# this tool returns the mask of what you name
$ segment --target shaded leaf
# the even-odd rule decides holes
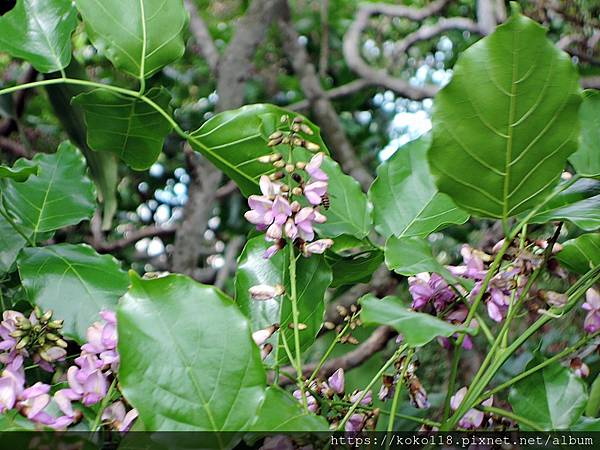
[[[124,396],[139,412],[146,429],[161,431],[243,431],[248,429],[264,397],[266,377],[258,349],[251,339],[250,324],[233,301],[213,287],[202,285],[185,276],[175,275],[149,280],[140,279],[136,274],[132,274],[132,287],[123,298],[118,310],[119,351],[121,358],[119,377]],[[214,448],[227,448],[235,436],[217,434]]]
[[[600,92],[596,90],[586,90],[583,94],[583,102],[580,109],[579,114],[581,125],[581,140],[578,150],[570,156],[569,160],[580,176],[600,178]]]
[[[583,179],[578,181],[551,200],[541,211],[532,218],[529,222],[534,223],[545,223],[553,221],[568,221],[586,231],[592,231],[600,228],[600,181],[589,179]]]
[[[182,34],[187,24],[188,17],[181,0],[76,0],[76,5],[82,16],[92,43],[118,68],[138,78],[148,78],[166,65],[177,60],[183,55],[185,48]]]
[[[35,165],[28,166],[17,168],[13,168],[5,166],[0,166],[0,178],[9,178],[17,182],[21,182],[25,181],[32,175],[37,175],[38,171],[38,167]]]
[[[563,244],[563,250],[558,253],[557,258],[561,264],[570,270],[578,273],[583,274],[600,264],[600,233],[589,233],[568,241]]]
[[[0,17],[0,51],[5,51],[13,56],[27,60],[38,71],[44,73],[59,71],[68,65],[71,58],[71,35],[77,24],[77,14],[70,0],[19,0],[11,11]]]
[[[254,331],[266,328],[276,323],[280,325],[281,329],[293,351],[294,331],[287,326],[293,322],[290,296],[289,257],[289,245],[269,259],[263,259],[263,253],[269,245],[262,236],[257,236],[248,241],[240,257],[235,281],[236,293],[236,301],[244,313],[250,318]],[[299,313],[299,321],[308,327],[300,333],[300,343],[302,350],[306,350],[313,343],[322,324],[325,308],[325,292],[332,279],[331,270],[322,255],[314,255],[309,258],[300,257],[297,261],[296,267],[297,302]],[[273,286],[280,284],[285,287],[286,294],[270,300],[258,301],[252,299],[248,291],[250,287],[261,284]],[[273,336],[270,342],[274,342],[274,357],[281,361],[287,359],[279,335],[281,331]]]
[[[44,310],[53,309],[55,318],[64,319],[64,335],[82,343],[86,341],[86,329],[99,319],[99,312],[104,309],[116,310],[118,299],[126,292],[129,280],[126,273],[121,270],[119,262],[110,255],[100,255],[87,245],[58,244],[45,247],[27,248],[22,251],[17,262],[23,285],[32,304],[38,305]]]
[[[0,273],[11,271],[13,265],[20,250],[26,245],[26,241],[1,214],[0,216]]]
[[[430,134],[400,148],[391,158],[380,165],[377,170],[377,176],[369,191],[369,197],[374,207],[373,213],[376,230],[386,238],[394,235],[398,237],[411,236],[426,236],[432,232],[453,224],[462,224],[468,220],[468,214],[458,208],[446,194],[438,192],[430,172],[426,156],[426,152],[430,145]]]
[[[85,176],[86,168],[85,162],[80,152],[74,146],[67,142],[63,142],[55,154],[36,154],[32,160],[20,159],[15,163],[14,168],[20,169],[35,166],[39,167],[38,175],[20,183],[6,179],[2,180],[2,194],[5,208],[16,220],[19,227],[35,241],[41,233],[52,231],[70,225],[76,224],[83,220],[91,218],[95,209],[95,195],[92,182]]]
[[[428,155],[431,168],[439,189],[450,196],[459,206],[477,216],[505,219],[533,207],[554,188],[569,155],[576,150],[579,127],[576,119],[580,99],[577,73],[568,55],[558,49],[546,37],[544,28],[532,20],[515,12],[509,20],[495,31],[466,50],[458,59],[451,82],[436,97],[433,118],[433,143]]]
[[[202,154],[212,162],[237,184],[244,196],[259,193],[258,182],[261,175],[272,172],[273,168],[269,165],[258,162],[257,158],[271,153],[275,150],[267,146],[269,136],[283,126],[280,122],[281,116],[288,115],[292,118],[301,116],[273,105],[265,104],[246,105],[236,110],[228,111],[215,115],[191,135],[191,143],[193,148]],[[318,143],[323,151],[327,153],[327,149],[319,136],[319,129],[306,119],[305,123],[315,132],[310,141]],[[281,145],[275,149],[288,152],[290,147]]]
[[[162,115],[149,105],[141,100],[129,97],[103,89],[98,89],[90,92],[81,94],[74,98],[73,102],[84,110],[87,129],[87,142],[91,150],[114,153],[134,170],[144,170],[150,167],[157,159],[161,152],[165,138],[171,130],[171,126]],[[146,96],[164,109],[168,109],[170,98],[166,90],[161,88],[154,88]]]
[[[263,431],[271,433],[292,432],[325,432],[329,430],[329,425],[324,417],[305,413],[300,402],[281,389],[275,386],[271,386],[266,391],[266,396],[262,406],[258,413],[255,421],[249,431],[254,432],[259,432]]]
[[[403,342],[412,347],[425,345],[438,336],[450,337],[458,332],[465,331],[474,332],[468,328],[456,326],[431,315],[414,311],[407,308],[398,297],[390,296],[380,299],[369,293],[360,299],[361,311],[360,316],[362,321],[367,324],[390,325],[403,337]]]
[[[373,274],[384,261],[384,254],[379,250],[371,250],[355,254],[357,255],[342,256],[334,254],[328,254],[327,257],[328,262],[331,267],[333,275],[333,279],[331,287],[338,287],[344,285],[366,282],[370,280]]]
[[[570,426],[570,431],[576,431],[589,432],[600,431],[600,418],[593,418],[582,416],[575,423]]]
[[[509,401],[515,413],[535,423],[543,430],[565,430],[570,428],[580,417],[585,407],[587,400],[587,388],[585,382],[571,370],[555,362],[519,381],[511,389],[509,395]],[[526,370],[538,365],[545,360],[538,354],[528,363]],[[526,431],[527,426],[521,423],[520,427]]]

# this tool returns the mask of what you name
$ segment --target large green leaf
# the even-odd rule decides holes
[[[347,256],[342,256],[335,254],[331,254],[327,255],[327,260],[331,267],[333,275],[332,287],[336,287],[363,282],[368,282],[374,273],[384,260],[383,252],[377,249],[374,249]]]
[[[545,223],[558,220],[571,222],[580,228],[587,231],[592,231],[600,228],[600,181],[589,179],[582,179],[555,197],[537,214],[529,221],[532,223]]]
[[[365,324],[391,325],[403,338],[403,342],[413,347],[425,345],[438,336],[449,337],[459,332],[466,331],[473,332],[469,329],[453,325],[434,316],[414,311],[407,308],[398,297],[390,296],[380,299],[370,293],[360,299],[361,310],[360,317]]]
[[[21,182],[25,181],[32,175],[37,175],[38,171],[38,167],[34,165],[17,168],[13,168],[5,166],[0,166],[0,178],[9,178],[17,182]]]
[[[102,204],[103,212],[102,229],[107,230],[111,228],[112,220],[117,210],[117,199],[116,192],[118,180],[118,161],[115,155],[107,152],[97,152],[90,149],[87,144],[87,135],[83,108],[71,102],[72,98],[79,94],[89,91],[91,89],[76,85],[59,84],[46,86],[48,98],[56,116],[62,125],[70,140],[81,150],[85,157],[90,170],[90,174],[97,187],[98,198]],[[86,70],[74,60],[65,70],[67,76],[80,79],[87,79]],[[47,78],[52,77],[47,74]]]
[[[10,11],[0,18],[0,51],[4,51],[14,56],[29,61],[38,72],[47,73],[61,70],[68,65],[71,58],[71,35],[77,24],[77,14],[70,0],[18,0],[15,7]]]
[[[473,45],[458,58],[452,80],[436,97],[433,118],[433,143],[428,155],[431,168],[439,189],[450,196],[460,207],[478,216],[505,219],[533,207],[553,189],[569,155],[576,150],[579,128],[577,116],[580,99],[577,73],[568,55],[558,49],[546,37],[544,28],[532,20],[515,12],[508,22],[498,27],[495,32]]]
[[[377,170],[377,177],[369,191],[369,197],[374,207],[373,213],[376,231],[388,238],[393,235],[398,237],[411,236],[426,236],[432,232],[451,224],[461,224],[468,220],[468,214],[458,208],[446,194],[438,192],[431,175],[426,157],[426,152],[430,145],[430,134],[402,147],[387,161],[381,164]]]
[[[509,394],[509,401],[515,413],[535,423],[543,430],[568,430],[579,419],[585,407],[588,398],[586,383],[571,370],[555,362],[525,378],[514,385]],[[543,358],[538,355],[529,362],[526,369],[531,368],[543,362]],[[526,431],[526,425],[521,423],[520,427]]]
[[[263,253],[269,245],[261,235],[249,240],[240,257],[235,283],[236,291],[236,300],[242,310],[251,320],[254,331],[266,328],[274,324],[279,324],[287,342],[293,350],[294,335],[293,330],[288,328],[289,323],[293,323],[291,302],[290,298],[289,247],[285,248],[269,259],[263,259]],[[300,257],[297,261],[296,278],[299,321],[308,327],[300,332],[300,344],[303,351],[313,343],[322,324],[325,308],[325,292],[332,279],[331,270],[322,255],[314,255],[309,258]],[[279,284],[285,287],[286,294],[270,300],[262,301],[253,300],[248,291],[250,287],[262,284],[273,286]],[[279,335],[281,331],[272,338],[275,347],[274,355],[279,361],[286,358]]]
[[[0,274],[11,270],[19,252],[26,244],[25,240],[1,214],[0,217]]]
[[[579,114],[581,125],[581,140],[579,148],[575,153],[570,156],[569,160],[579,174],[582,176],[600,178],[600,91],[594,90],[585,90],[583,97],[584,99],[580,109]]]
[[[132,273],[132,286],[121,302],[118,312],[119,351],[121,358],[119,377],[124,396],[138,411],[146,429],[162,431],[244,431],[250,426],[264,397],[266,376],[258,349],[252,340],[249,323],[233,301],[215,288],[197,283],[191,279],[180,275],[173,275],[145,281]],[[230,435],[216,435],[216,447],[205,448],[225,448]]]
[[[572,271],[583,274],[600,264],[600,233],[589,233],[568,241],[563,244],[564,248],[557,256],[560,263]]]
[[[85,219],[89,219],[93,215],[95,208],[95,196],[93,184],[86,176],[86,167],[85,162],[80,152],[68,142],[63,142],[55,154],[43,154],[39,153],[31,160],[20,159],[13,166],[18,169],[35,166],[39,166],[38,176],[30,177],[27,181],[18,183],[8,179],[2,180],[2,194],[4,205],[10,214],[14,216],[24,234],[31,236],[34,242],[41,233],[52,231],[70,225],[74,225]]]
[[[305,413],[300,402],[278,387],[272,386],[266,390],[266,397],[255,421],[250,429],[251,432],[267,432],[272,433],[295,432],[325,432],[329,430],[329,425],[324,417]]]
[[[269,165],[258,162],[257,158],[272,153],[273,149],[267,146],[269,136],[283,126],[280,121],[282,116],[289,115],[290,119],[299,115],[270,104],[248,105],[236,110],[228,111],[218,114],[202,125],[199,129],[192,133],[191,142],[193,148],[203,154],[238,185],[243,195],[248,196],[259,192],[258,183],[260,176],[273,170]],[[327,153],[327,149],[319,136],[319,128],[305,119],[305,123],[315,132],[311,140],[319,144],[322,151]],[[288,151],[284,146],[278,146],[277,150]]]
[[[147,78],[168,64],[178,59],[183,55],[185,47],[182,35],[188,19],[182,0],[76,0],[76,4],[84,20],[88,34],[94,45],[118,68],[140,79]]]
[[[20,275],[30,301],[45,310],[52,309],[56,318],[64,319],[64,334],[80,342],[85,342],[86,329],[99,319],[99,312],[104,309],[116,310],[118,299],[126,292],[129,280],[126,273],[121,270],[119,262],[110,255],[100,255],[87,245],[58,244],[45,247],[27,248],[22,251],[17,261]]]
[[[114,153],[132,168],[136,170],[144,170],[150,167],[157,159],[162,149],[164,140],[172,128],[162,115],[144,101],[102,89],[98,89],[90,92],[81,94],[74,98],[73,102],[84,110],[87,129],[87,142],[90,148],[97,151]],[[168,109],[170,99],[169,95],[165,89],[154,88],[148,92],[147,97],[159,105],[164,109]]]

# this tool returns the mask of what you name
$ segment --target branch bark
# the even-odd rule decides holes
[[[210,68],[214,76],[218,73],[219,53],[206,24],[200,15],[194,0],[185,0],[185,6],[190,16],[190,30],[199,49],[202,55],[205,59]]]

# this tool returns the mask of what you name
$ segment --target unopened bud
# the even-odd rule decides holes
[[[296,164],[296,168],[300,170],[301,170],[305,169],[306,166],[306,162],[297,162]]]
[[[283,115],[280,119],[280,123],[286,123],[289,119],[288,115]]]
[[[306,124],[302,124],[300,127],[301,131],[308,135],[314,135],[314,133],[312,129],[307,125]]]
[[[293,188],[292,191],[291,191],[293,195],[297,196],[301,196],[303,193],[303,189],[297,186]]]
[[[348,343],[352,345],[358,345],[359,343],[358,339],[357,339],[353,336],[352,335],[348,335],[346,341]]]
[[[52,310],[49,310],[45,312],[40,320],[40,321],[46,323],[52,318],[53,312]]]
[[[304,147],[308,150],[312,152],[316,152],[320,150],[320,146],[318,144],[308,141],[306,141]]]
[[[568,300],[568,296],[563,293],[559,293],[552,291],[540,291],[540,295],[548,304],[552,306],[561,308],[566,304]]]
[[[271,181],[276,181],[281,179],[284,178],[285,174],[282,172],[276,172],[272,174],[269,177]]]
[[[275,153],[270,156],[270,160],[273,162],[280,160],[284,157],[283,156],[281,153]]]
[[[294,173],[292,176],[292,178],[295,182],[300,183],[304,182],[303,181],[302,177],[298,173]]]
[[[263,360],[272,352],[273,348],[273,347],[270,343],[266,343],[261,349],[261,359],[263,359]]]
[[[29,336],[25,336],[16,344],[15,348],[16,350],[20,350],[24,348],[29,344],[30,340]]]
[[[300,203],[299,202],[294,200],[291,204],[291,209],[293,213],[295,213],[299,212],[302,207]]]
[[[292,173],[294,171],[295,167],[293,164],[286,164],[285,167],[286,172],[288,173]]]
[[[264,301],[269,300],[275,297],[282,295],[285,291],[284,287],[279,284],[272,286],[264,284],[252,286],[249,290],[249,292],[253,300]]]
[[[279,324],[274,324],[269,327],[257,331],[252,334],[252,338],[256,344],[260,346],[266,342],[266,340],[270,338],[279,328]]]
[[[277,168],[278,169],[284,168],[286,165],[286,164],[283,160],[279,160],[272,163],[273,167]]]
[[[295,123],[299,124],[304,122],[304,120],[301,116],[298,116],[294,117],[294,118],[292,122]]]
[[[332,330],[336,328],[336,324],[332,322],[328,321],[327,320],[324,324],[324,327],[328,330]]]
[[[14,338],[19,338],[28,334],[26,331],[19,329],[16,330],[10,333],[10,336]]]
[[[56,345],[63,348],[67,348],[68,346],[67,342],[62,339],[58,339],[56,342]]]
[[[348,310],[345,306],[341,305],[336,305],[336,309],[338,313],[341,317],[344,317],[348,315]]]
[[[273,162],[272,161],[271,159],[271,155],[263,155],[257,159],[258,161],[259,162],[264,164]]]
[[[292,130],[293,131],[297,133],[298,131],[299,133],[301,129],[300,124],[292,124],[291,128]]]
[[[298,323],[297,326],[297,328],[299,331],[303,331],[307,329],[307,325],[303,323]],[[288,328],[292,329],[296,328],[293,323],[289,323],[288,326]]]
[[[280,131],[276,131],[270,135],[268,139],[271,140],[278,139],[282,137],[283,135],[284,134]]]
[[[34,313],[38,320],[43,316],[43,313],[39,306],[36,305],[34,308]]]
[[[46,338],[50,341],[56,341],[60,339],[61,338],[57,335],[52,333],[46,333]]]
[[[285,193],[289,192],[289,186],[287,185],[281,185],[280,190],[280,192]]]
[[[56,320],[49,322],[48,326],[49,328],[57,330],[63,327],[64,320],[62,319],[58,320]]]

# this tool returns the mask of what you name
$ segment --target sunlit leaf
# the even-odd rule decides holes
[[[428,157],[433,175],[441,192],[448,194],[459,206],[477,216],[506,219],[534,206],[554,188],[569,156],[577,147],[579,124],[573,118],[577,116],[580,99],[577,73],[568,55],[560,50],[546,38],[544,28],[532,20],[515,12],[509,20],[490,35],[479,41],[460,55],[454,69],[452,80],[436,97],[433,118],[433,142]]]
[[[17,182],[21,182],[26,181],[29,177],[33,175],[37,175],[38,171],[38,167],[34,165],[17,168],[13,168],[5,166],[0,166],[0,178],[9,178]]]

